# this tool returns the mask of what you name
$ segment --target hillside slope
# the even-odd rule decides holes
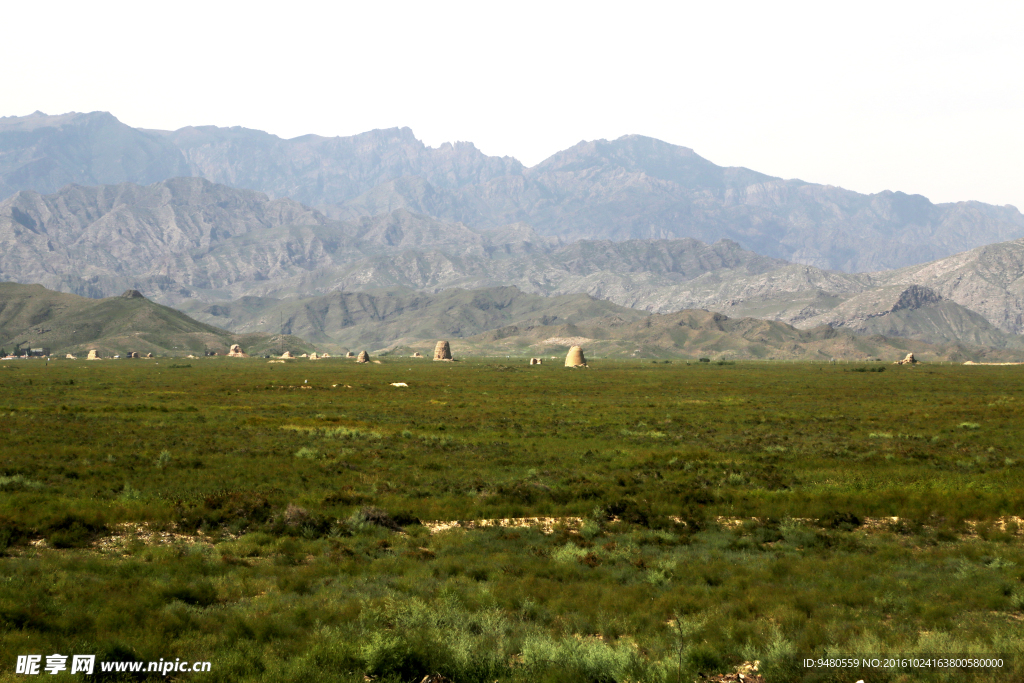
[[[860,361],[881,360],[891,362],[904,357],[909,351],[924,361],[1009,360],[1020,361],[1024,356],[1024,351],[986,349],[958,344],[935,344],[877,335],[863,336],[825,326],[802,330],[780,322],[746,318],[732,318],[718,313],[688,310],[664,315],[655,314],[640,320],[591,320],[577,324],[538,326],[510,326],[465,339],[453,347],[457,352],[496,355],[551,356],[559,362],[570,344],[582,345],[590,357],[670,358],[677,357],[719,360],[841,360]]]
[[[961,304],[980,314],[1001,330],[1015,334],[1024,334],[1024,239],[988,245],[930,263],[889,272],[873,274],[872,279],[880,285],[905,286],[909,284],[918,284],[929,287],[944,297]]]
[[[176,355],[201,354],[207,351],[226,352],[231,344],[240,343],[247,352],[257,354],[274,351],[308,352],[313,348],[301,339],[289,336],[261,334],[239,335],[196,321],[179,311],[151,302],[134,290],[119,297],[92,299],[50,291],[41,286],[0,283],[0,347],[12,352],[15,346],[48,348],[54,354],[82,354],[93,348],[105,356],[130,352]]]
[[[697,309],[658,315],[616,305],[581,294],[544,297],[523,292],[514,287],[471,290],[451,289],[432,295],[405,290],[332,294],[321,297],[282,300],[252,297],[202,308],[200,302],[192,302],[187,309],[193,316],[238,330],[298,334],[331,351],[357,349],[430,352],[436,339],[451,339],[461,354],[524,355],[563,354],[568,346],[580,342],[601,355],[621,357],[696,357],[772,359],[844,359],[895,358],[912,351],[933,359],[1024,358],[1024,343],[995,329],[980,317],[924,288],[902,292],[888,310],[863,323],[819,324],[810,329],[800,329],[782,322],[729,316]],[[966,319],[971,341],[965,344],[955,333]]]
[[[336,292],[320,297],[283,300],[249,297],[227,304],[218,304],[201,308],[199,303],[190,303],[185,309],[198,318],[242,332],[262,332],[297,335],[330,349],[379,348],[399,341],[467,337],[510,324],[541,325],[572,323],[595,319],[636,320],[646,318],[649,313],[623,307],[582,294],[548,297],[525,293],[513,287],[473,290],[452,289],[434,294],[418,293],[410,290],[352,293]]]
[[[240,267],[253,279],[270,277],[257,264],[199,263],[205,253],[224,240],[258,230],[293,225],[322,225],[327,221],[321,214],[290,200],[270,200],[261,193],[219,186],[198,178],[178,178],[143,187],[131,183],[94,187],[68,186],[50,196],[24,190],[0,203],[0,278],[26,283],[38,283],[51,288],[94,297],[110,296],[130,288],[151,292],[155,289],[208,288],[221,270],[230,272]]]

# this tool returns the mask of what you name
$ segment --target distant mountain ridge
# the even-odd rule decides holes
[[[396,128],[371,131],[354,136],[329,138],[311,135],[285,140],[265,132],[237,127],[227,128],[203,126],[183,128],[165,135],[165,139],[180,150],[193,175],[230,186],[264,191],[276,197],[287,197],[309,205],[338,204],[391,180],[407,176],[419,176],[439,189],[453,189],[523,172],[523,166],[514,159],[485,156],[470,142],[446,143],[433,150],[417,140],[409,128]]]
[[[30,116],[0,118],[0,197],[23,189],[52,194],[68,183],[90,184],[151,183],[186,174],[315,206],[328,218],[346,220],[389,213],[400,208],[480,230],[518,223],[529,225],[539,234],[568,241],[693,238],[710,243],[726,238],[762,255],[844,272],[868,272],[920,264],[987,244],[1024,237],[1024,218],[1017,209],[972,202],[933,204],[923,197],[890,191],[866,196],[839,188],[772,177],[746,168],[721,168],[688,149],[638,135],[579,143],[528,169],[512,158],[488,157],[467,142],[428,148],[406,128],[378,130],[347,137],[303,136],[289,140],[244,128],[188,127],[172,132],[133,129],[104,112],[47,116],[38,112]]]

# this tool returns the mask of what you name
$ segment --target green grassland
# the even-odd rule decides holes
[[[377,366],[336,359],[269,364],[257,359],[7,362],[0,367],[0,680],[23,680],[13,673],[16,654],[91,653],[108,660],[211,660],[211,673],[171,675],[168,680],[267,681],[417,681],[434,672],[454,681],[689,681],[758,659],[767,681],[1024,680],[1024,553],[1014,517],[1024,514],[1024,367],[921,365],[598,361],[578,370],[507,359],[444,363],[389,357]],[[859,655],[1001,653],[1007,662],[1002,671],[804,670],[801,658],[841,653]],[[556,518],[552,528],[483,526],[475,521],[537,516]],[[462,521],[461,526],[439,532],[418,521]]]

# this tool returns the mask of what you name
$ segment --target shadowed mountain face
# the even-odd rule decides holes
[[[984,317],[999,329],[1017,334],[1024,334],[1024,239],[988,245],[919,266],[913,266],[890,272],[875,274],[877,283],[898,286],[920,284],[929,287],[943,297],[966,306]]]
[[[195,261],[218,244],[233,237],[286,225],[320,225],[326,221],[322,215],[290,200],[269,200],[261,193],[231,189],[196,178],[179,178],[143,187],[128,183],[115,186],[84,187],[71,185],[50,196],[28,191],[20,192],[0,204],[0,278],[32,283],[93,297],[110,296],[129,288],[151,292],[155,289],[208,285],[210,273],[195,266]],[[222,262],[213,267],[214,272],[231,271],[234,265]],[[249,273],[254,280],[264,276],[257,266]]]
[[[912,285],[908,287],[892,286],[875,288],[853,296],[821,314],[799,321],[803,329],[826,325],[864,335],[881,335],[891,337],[900,337],[937,343],[962,343],[986,347],[1024,349],[1024,337],[1003,332],[979,314],[953,301],[945,299],[932,289],[919,285]]]
[[[83,184],[150,183],[186,174],[319,207],[327,217],[344,220],[389,213],[401,208],[479,230],[520,223],[561,241],[694,238],[708,243],[728,238],[749,250],[775,258],[845,272],[868,272],[926,262],[990,243],[1024,237],[1024,217],[1014,207],[998,207],[975,202],[936,205],[921,196],[892,192],[864,195],[834,187],[776,178],[743,168],[721,168],[686,148],[637,135],[580,143],[527,170],[515,159],[485,156],[470,143],[445,144],[436,149],[425,147],[408,128],[377,130],[349,137],[304,136],[288,140],[246,128],[188,127],[174,132],[144,131],[126,126],[107,113],[0,118],[0,193],[26,189],[52,193],[70,181]]]

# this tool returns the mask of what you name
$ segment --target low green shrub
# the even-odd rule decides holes
[[[320,430],[316,430],[319,435],[325,438],[343,440],[353,440],[360,439],[373,441],[382,440],[383,434],[377,431],[339,426],[338,427],[324,428]]]
[[[31,530],[17,521],[7,517],[0,516],[0,555],[9,548],[26,543],[31,538],[32,534]]]
[[[192,606],[206,607],[215,604],[217,600],[217,590],[208,580],[201,580],[187,584],[176,584],[163,590],[163,597],[168,602],[176,600]]]
[[[180,500],[175,501],[171,518],[184,530],[194,531],[203,526],[215,528],[225,525],[233,524],[236,532],[247,528],[251,525],[258,525],[269,521],[272,515],[270,502],[265,495],[252,491],[222,491],[205,496],[200,503],[190,503]]]
[[[825,528],[846,531],[851,531],[856,528],[861,526],[863,522],[860,518],[851,512],[847,511],[840,512],[836,511],[830,511],[818,519],[816,523]]]
[[[0,491],[5,492],[9,492],[23,490],[39,490],[45,486],[40,482],[34,481],[22,475],[18,474],[11,476],[0,476]]]
[[[420,523],[419,519],[404,513],[397,513],[393,515],[384,509],[372,506],[365,506],[352,516],[351,522],[353,526],[370,525],[385,528],[394,531],[402,531],[403,527]]]
[[[89,517],[72,513],[66,513],[46,521],[38,530],[52,548],[77,548],[86,547],[108,531],[101,517]]]

